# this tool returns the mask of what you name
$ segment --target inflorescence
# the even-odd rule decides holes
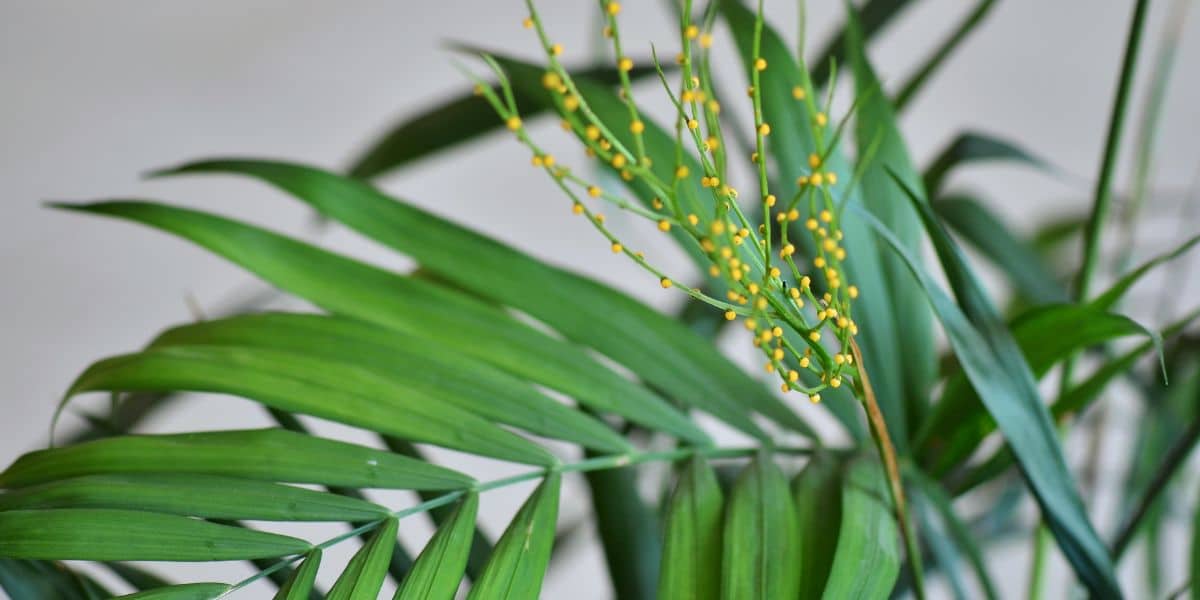
[[[807,174],[800,177],[792,197],[781,199],[771,192],[765,151],[772,125],[764,120],[760,82],[775,68],[759,55],[763,20],[760,1],[754,37],[754,54],[747,93],[753,108],[753,150],[748,157],[757,175],[758,206],[743,207],[728,175],[728,163],[735,158],[726,144],[709,60],[715,11],[710,7],[699,24],[692,22],[692,0],[685,0],[679,23],[678,87],[673,89],[655,53],[652,63],[675,110],[673,166],[656,166],[647,151],[648,128],[635,102],[630,77],[635,62],[623,50],[619,25],[622,4],[614,0],[599,0],[605,23],[602,35],[611,42],[625,115],[623,120],[598,118],[580,85],[559,62],[564,47],[549,38],[532,0],[525,0],[530,13],[522,24],[535,32],[548,63],[540,81],[563,117],[562,128],[578,138],[589,156],[617,174],[639,197],[633,201],[577,174],[537,145],[521,119],[510,82],[497,62],[484,55],[501,83],[496,89],[476,78],[476,92],[486,98],[518,140],[532,152],[532,165],[545,171],[572,202],[573,212],[586,218],[609,243],[613,253],[623,254],[656,277],[661,288],[676,288],[724,313],[725,320],[741,319],[765,358],[766,372],[778,374],[783,391],[799,391],[818,403],[822,391],[856,375],[850,344],[857,331],[851,305],[859,290],[847,281],[839,205],[834,199],[839,177],[824,165],[842,130],[830,133],[827,112],[819,106],[801,60],[801,85],[791,90],[794,101],[807,103],[816,151],[807,158]],[[650,220],[662,232],[674,235],[707,260],[710,279],[704,287],[724,296],[719,298],[669,277],[615,236],[593,204],[607,204]],[[806,231],[811,244],[807,259],[788,234],[795,224],[795,231]],[[755,222],[754,215],[769,215]]]

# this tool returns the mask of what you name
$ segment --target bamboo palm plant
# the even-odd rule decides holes
[[[132,221],[188,239],[320,309],[316,312],[239,312],[166,329],[141,350],[100,360],[71,382],[58,410],[83,393],[110,393],[112,413],[87,430],[19,458],[0,475],[0,585],[13,599],[109,597],[88,569],[55,560],[96,561],[138,590],[130,598],[217,598],[267,577],[278,585],[277,598],[376,598],[390,576],[398,598],[536,598],[552,556],[562,480],[581,475],[589,488],[613,586],[619,598],[880,598],[907,593],[924,598],[926,573],[945,578],[957,597],[997,596],[984,550],[1018,525],[1014,501],[1027,492],[1039,510],[1030,595],[1038,594],[1050,539],[1091,595],[1122,597],[1113,568],[1136,533],[1162,531],[1164,491],[1200,434],[1178,423],[1194,416],[1195,344],[1184,334],[1196,311],[1154,331],[1117,312],[1124,296],[1145,274],[1190,249],[1197,237],[1132,268],[1122,263],[1111,287],[1094,294],[1115,166],[1148,2],[1136,2],[1092,212],[1045,235],[1044,246],[1082,238],[1084,267],[1067,270],[1009,229],[976,198],[943,189],[947,174],[977,160],[1013,160],[1046,170],[1049,165],[1013,144],[975,132],[956,139],[922,174],[909,157],[895,117],[994,4],[983,0],[894,97],[881,86],[865,51],[867,41],[907,3],[879,0],[848,9],[845,29],[815,61],[789,47],[757,7],[733,1],[673,4],[679,27],[663,44],[673,55],[635,58],[622,42],[620,2],[598,1],[610,55],[604,64],[574,71],[561,62],[562,47],[529,0],[523,23],[543,53],[534,63],[464,46],[487,70],[464,70],[474,91],[390,130],[343,174],[300,164],[244,158],[209,159],[155,172],[154,177],[211,174],[245,176],[278,188],[323,216],[416,261],[420,268],[404,275],[219,215],[134,198],[55,206]],[[507,130],[563,198],[564,218],[587,219],[602,242],[647,273],[639,282],[688,296],[681,315],[662,314],[612,287],[552,265],[381,192],[369,180],[492,130]],[[1112,381],[1138,381],[1151,418],[1142,433],[1143,459],[1131,465],[1126,525],[1106,544],[1091,522],[1060,443]],[[263,405],[278,427],[167,434],[128,433],[140,419],[181,392],[229,393]],[[679,243],[699,273],[672,273],[607,226],[603,210],[625,211]],[[125,561],[216,561],[251,560],[256,573],[240,582],[172,583]],[[528,482],[538,484],[494,543],[475,523],[488,491]],[[430,461],[424,447],[440,447],[526,466],[518,475],[493,480]],[[732,322],[743,327],[773,385],[749,375],[715,349],[714,336]],[[958,241],[967,240],[1010,281],[1018,299],[1003,313],[985,291]],[[588,164],[573,166],[547,152],[528,122],[552,115],[583,148]],[[310,541],[243,522],[345,522],[344,534]],[[310,417],[377,433],[378,445],[357,445],[310,433]],[[429,516],[437,531],[414,558],[398,535],[399,519]],[[715,72],[709,55],[726,47],[743,65],[747,93],[719,96],[736,74]],[[809,424],[816,410],[831,413],[849,443],[833,443]],[[363,490],[412,490],[419,503],[384,507]],[[1149,359],[1154,355],[1186,384],[1167,393]],[[357,544],[347,564],[322,563],[322,550]],[[853,81],[853,98],[834,113],[838,73]],[[968,494],[985,505],[984,516],[968,520],[955,500]],[[1044,399],[1037,382],[1062,365],[1059,393]],[[1074,373],[1077,353],[1102,347],[1089,373]],[[668,103],[671,119],[657,124],[645,110],[654,101]],[[716,443],[710,422],[718,422],[743,444]],[[340,573],[327,592],[314,584],[320,568]],[[646,477],[662,477],[660,498],[643,495]],[[731,35],[728,45],[713,39],[722,21]],[[938,356],[937,328],[944,334],[949,353]],[[738,102],[753,122],[736,123]],[[939,266],[949,290],[930,271]]]

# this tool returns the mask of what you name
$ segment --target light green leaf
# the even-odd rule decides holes
[[[327,600],[376,600],[388,572],[388,567],[398,532],[398,522],[396,518],[388,518],[383,522],[369,539],[352,558],[327,595]]]
[[[660,398],[601,365],[582,348],[543,333],[485,302],[425,281],[405,277],[254,227],[205,213],[143,202],[111,202],[72,207],[77,210],[134,220],[185,237],[256,273],[260,277],[333,313],[350,316],[441,343],[521,377],[562,392],[599,411],[619,414],[637,422],[652,411],[658,418],[647,424],[689,439],[707,439],[689,420],[669,411]],[[732,414],[757,429],[745,414],[740,412]]]
[[[914,256],[918,256],[922,246],[923,234],[919,219],[909,206],[900,187],[904,185],[924,198],[922,181],[912,163],[894,113],[866,53],[862,33],[852,6],[846,2],[848,17],[846,32],[847,50],[854,71],[857,112],[855,118],[855,136],[862,164],[858,165],[863,202],[867,209],[881,221]],[[937,369],[937,357],[933,334],[932,316],[928,307],[922,303],[893,302],[891,308],[898,341],[903,339],[903,350],[898,357],[908,426],[899,432],[905,438],[898,442],[898,450],[904,452],[907,447],[907,433],[923,421]],[[880,247],[880,260],[888,298],[907,298],[920,296],[919,285],[910,277],[902,259]],[[868,157],[867,148],[874,148]]]
[[[311,548],[307,542],[291,537],[216,524],[180,516],[125,510],[101,509],[47,509],[43,510],[17,510],[0,512],[0,555],[11,558],[108,561],[119,560],[208,561],[276,557],[306,552]]]
[[[900,450],[909,438],[904,403],[901,357],[908,348],[899,345],[894,315],[882,269],[880,248],[862,220],[850,211],[844,211],[839,218],[844,237],[843,244],[847,252],[847,281],[859,287],[860,295],[855,302],[854,317],[862,333],[857,338],[893,440]],[[773,131],[766,141],[777,172],[771,191],[780,198],[791,198],[797,191],[796,178],[807,174],[808,156],[818,148],[810,132],[815,113],[807,103],[793,99],[793,89],[798,86],[805,88],[810,99],[815,93],[781,37],[768,25],[763,25],[760,54],[770,65],[770,76],[760,80],[763,116]],[[728,22],[746,69],[754,68],[753,37],[755,15],[740,2],[721,2],[722,13]],[[837,173],[841,185],[848,186],[853,180],[852,167],[838,148],[833,148],[826,157],[822,169]],[[790,239],[809,256],[813,256],[810,234],[800,220],[791,230]],[[862,206],[861,190],[855,186],[845,191],[845,204]],[[855,431],[855,424],[845,423],[848,430]],[[833,413],[844,419],[845,413]]]
[[[0,475],[0,487],[13,488],[84,475],[134,473],[186,473],[231,476],[248,479],[354,487],[445,490],[467,488],[475,482],[471,478],[447,469],[388,452],[332,440],[323,439],[277,429],[206,432],[163,435],[136,435],[107,438],[66,447],[35,451],[22,456]]]
[[[540,447],[469,412],[393,382],[363,368],[286,352],[234,346],[197,345],[150,349],[140,353],[113,357],[94,364],[78,377],[64,397],[63,404],[77,394],[92,391],[161,391],[180,390],[231,394],[251,399],[273,408],[319,417],[377,432],[505,460],[534,464],[552,464],[555,458]]]
[[[967,265],[965,258],[925,204],[910,193],[911,203],[919,212],[959,302],[955,304],[882,224],[866,215],[876,232],[904,258],[915,276],[921,283],[968,378],[1015,453],[1030,488],[1041,509],[1043,518],[1078,576],[1094,594],[1108,597],[1121,595],[1108,554],[1088,519],[1065,461],[1047,408],[1041,403],[1034,378],[1017,344]]]
[[[548,563],[555,534],[561,477],[557,472],[551,472],[543,481],[522,506],[498,542],[481,577],[472,587],[468,596],[468,600],[524,600],[538,597]]]
[[[478,494],[470,493],[460,503],[448,520],[444,522],[419,556],[415,564],[397,590],[394,600],[441,600],[453,598],[460,585],[470,552],[478,507]]]
[[[151,343],[152,348],[195,345],[231,346],[265,348],[295,353],[329,362],[356,365],[384,377],[396,385],[451,404],[486,420],[515,426],[536,434],[568,441],[614,453],[623,453],[631,448],[627,441],[606,425],[543,394],[532,385],[487,363],[468,357],[433,340],[415,338],[400,332],[382,330],[370,324],[346,318],[306,314],[271,313],[242,316],[187,325],[168,330]]]
[[[230,589],[230,585],[218,583],[190,583],[158,588],[121,596],[120,600],[211,600],[220,597]]]
[[[785,476],[767,455],[760,455],[745,468],[732,489],[725,519],[722,570],[721,597],[727,600],[751,598],[796,598],[799,592],[800,572],[796,567],[799,556],[795,512]]]
[[[308,600],[312,592],[316,576],[319,569],[322,557],[322,551],[318,548],[314,548],[304,559],[285,584],[281,586],[273,600]]]
[[[681,471],[666,512],[665,538],[658,591],[661,600],[714,600],[719,597],[721,585],[723,496],[712,468],[703,457],[693,456]]]
[[[836,550],[841,519],[841,502],[842,488],[840,468],[835,458],[827,454],[815,454],[792,482],[792,497],[796,515],[800,581],[800,598],[820,598],[828,578]]]
[[[841,519],[836,548],[829,576],[822,597],[830,600],[846,598],[881,599],[888,597],[897,579],[900,563],[900,546],[896,523],[884,484],[886,477],[878,464],[866,459],[857,459],[847,466],[842,486],[841,505]]]
[[[367,521],[387,515],[387,509],[365,501],[291,486],[226,477],[194,474],[143,474],[132,475],[95,475],[66,479],[0,494],[0,510],[55,508],[116,508],[168,513],[214,519],[238,519],[272,521]]]
[[[934,212],[1002,271],[1012,283],[1017,292],[1037,304],[1066,301],[1068,297],[1065,288],[1055,277],[1048,265],[1029,244],[1011,232],[1007,225],[982,204],[969,196],[955,195],[937,198],[932,205]]]

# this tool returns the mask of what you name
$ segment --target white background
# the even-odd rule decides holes
[[[89,2],[0,2],[0,183],[4,196],[0,238],[0,463],[46,443],[46,429],[55,403],[73,376],[95,358],[136,349],[164,326],[192,318],[185,297],[211,309],[237,290],[255,290],[251,277],[202,251],[147,229],[42,208],[43,200],[137,196],[203,207],[298,235],[308,235],[307,215],[296,203],[251,182],[213,178],[143,183],[138,174],[188,159],[231,154],[287,158],[337,169],[386,125],[465,86],[442,43],[460,39],[529,56],[537,49],[531,34],[521,28],[522,3],[449,0],[434,2],[135,1]],[[993,205],[1023,230],[1042,217],[1083,211],[1103,139],[1131,2],[1008,0],[997,9],[905,114],[902,123],[914,156],[923,164],[958,131],[971,127],[1017,139],[1077,178],[1058,180],[1013,167],[978,167],[955,182],[985,190]],[[383,184],[398,195],[512,242],[546,259],[587,272],[661,306],[675,306],[680,298],[608,251],[605,243],[569,214],[568,206],[507,138],[497,135],[454,154],[444,154],[387,178]],[[1156,186],[1175,191],[1187,188],[1196,169],[1200,110],[1200,15],[1187,23],[1158,148]],[[882,76],[893,91],[968,7],[964,1],[925,0],[904,14],[870,50]],[[148,423],[145,430],[167,431],[267,424],[256,406],[242,400],[205,397]],[[608,598],[600,552],[585,542],[549,577],[543,595],[548,598]],[[548,28],[567,45],[567,58],[584,61],[596,26],[592,1],[543,1]],[[623,17],[628,53],[646,56],[652,38],[672,56],[675,37],[666,30],[661,2],[629,0]],[[1023,595],[1028,543],[1023,539],[1003,546],[992,570],[1007,597]],[[1177,223],[1173,207],[1154,211],[1136,253],[1159,251],[1196,223]],[[323,235],[322,243],[384,265],[402,267],[407,263],[342,230]],[[527,488],[485,498],[486,529],[497,536]],[[179,580],[236,580],[250,573],[241,563],[194,566],[174,571]],[[617,230],[655,251],[668,268],[682,269],[683,262],[648,231],[617,219]],[[841,9],[839,1],[810,2],[810,40],[825,38]],[[1164,28],[1168,2],[1157,2],[1151,15],[1141,74],[1145,75]],[[564,521],[588,509],[576,481],[564,495]],[[790,2],[768,2],[769,12],[790,32],[796,16]],[[329,584],[346,553],[330,552],[321,578]],[[416,550],[429,530],[415,521],[404,530]],[[1136,556],[1121,571],[1128,586],[1140,585]],[[1052,563],[1055,587],[1068,581],[1062,561]],[[726,60],[726,80],[740,86],[741,72]],[[318,540],[339,530],[319,527],[302,531]],[[537,130],[543,139],[561,139],[550,124]],[[1101,509],[1099,523],[1111,531],[1112,515]],[[1186,554],[1184,539],[1174,540],[1180,562]],[[381,496],[401,507],[407,496]],[[1151,285],[1139,297],[1153,299],[1158,291]],[[1139,78],[1138,104],[1147,84]]]

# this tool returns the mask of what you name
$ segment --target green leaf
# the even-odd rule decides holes
[[[220,597],[231,589],[229,585],[220,583],[190,583],[170,586],[148,590],[118,597],[123,600],[211,600]]]
[[[865,207],[880,220],[914,256],[918,256],[922,246],[923,234],[919,218],[906,203],[901,186],[906,186],[923,198],[922,180],[914,168],[891,106],[867,56],[861,31],[851,5],[847,1],[848,17],[846,32],[847,52],[854,70],[857,111],[855,118],[855,136],[861,161],[866,160],[865,165],[860,164],[862,197]],[[898,358],[908,424],[898,430],[898,450],[903,453],[907,447],[908,431],[923,421],[938,367],[930,309],[921,303],[893,303],[892,310],[897,340],[903,340],[903,349]],[[881,248],[880,260],[888,298],[907,298],[920,296],[919,286],[909,275],[902,259]],[[875,148],[868,159],[865,155],[867,148]]]
[[[10,600],[99,600],[115,596],[85,576],[60,563],[44,561],[34,561],[0,558],[0,587]]]
[[[842,486],[841,505],[841,518],[836,547],[830,572],[822,597],[830,599],[853,598],[887,598],[897,579],[900,563],[900,546],[894,514],[884,485],[885,477],[879,465],[866,459],[857,459],[847,466]]]
[[[799,560],[797,569],[800,574],[800,598],[819,598],[824,590],[835,555],[841,519],[841,504],[842,486],[840,470],[835,458],[826,454],[815,454],[803,470],[792,481],[792,495],[796,516]]]
[[[1022,163],[1049,172],[1055,171],[1046,161],[1032,154],[1017,144],[991,134],[972,131],[966,131],[959,134],[932,162],[924,173],[924,187],[931,197],[938,196],[948,174],[957,167],[978,162],[993,162],[1000,161]]]
[[[722,554],[722,516],[724,500],[714,472],[704,458],[694,455],[682,469],[667,508],[665,526],[665,538],[658,591],[661,600],[714,600],[719,597]]]
[[[415,564],[396,592],[394,600],[439,600],[453,597],[459,587],[471,547],[478,508],[478,494],[470,493],[460,503],[449,519],[444,522],[419,556]]]
[[[1161,344],[1158,334],[1124,316],[1106,312],[1095,307],[1070,304],[1053,304],[1039,307],[1025,313],[1012,323],[1012,334],[1034,377],[1039,379],[1047,374],[1053,366],[1077,352],[1114,339],[1134,335],[1146,335],[1156,347]],[[995,422],[981,403],[965,373],[958,371],[948,377],[941,400],[916,438],[918,452],[931,474],[939,475],[964,462],[995,427]]]
[[[561,477],[558,472],[551,472],[528,498],[507,528],[497,544],[482,575],[470,590],[468,600],[522,600],[538,597],[549,560],[556,528]]]
[[[1015,341],[969,268],[961,252],[925,205],[910,194],[910,199],[919,212],[961,306],[956,305],[929,276],[882,224],[866,215],[879,235],[904,257],[914,275],[921,283],[968,378],[1014,451],[1030,488],[1041,509],[1043,518],[1078,576],[1095,595],[1108,597],[1121,596],[1109,556],[1086,515],[1064,458],[1047,408],[1041,403],[1034,378]]]
[[[378,324],[446,345],[514,374],[566,394],[599,411],[620,414],[638,422],[652,411],[665,425],[662,429],[688,439],[705,439],[702,432],[680,415],[667,412],[661,399],[603,366],[578,346],[543,333],[515,319],[503,311],[471,297],[424,281],[403,277],[258,228],[205,213],[143,202],[111,202],[72,207],[77,210],[129,219],[169,231],[193,241],[256,273],[260,277],[329,311]],[[758,430],[744,413],[736,413],[751,429]]]
[[[375,178],[419,160],[501,128],[503,124],[483,97],[470,91],[456,94],[451,98],[395,125],[371,143],[352,163],[347,172],[350,176],[366,179]],[[594,67],[580,70],[573,76],[603,84],[615,84],[618,80],[617,72],[610,67]],[[523,108],[523,118],[529,120],[545,112],[546,107],[518,92],[514,95],[518,105]],[[628,73],[632,81],[656,73],[651,67],[636,67]],[[650,61],[636,61],[643,65]]]
[[[167,172],[171,174],[202,173],[231,173],[257,177],[299,198],[326,216],[338,220],[366,236],[415,259],[422,267],[474,294],[519,309],[556,329],[568,338],[598,350],[673,397],[719,416],[746,410],[738,406],[745,390],[762,388],[704,340],[681,323],[650,308],[627,295],[588,278],[546,264],[518,250],[388,196],[362,182],[304,166],[277,162],[229,159],[192,163]],[[787,414],[784,424],[808,432],[806,426],[784,407],[766,415]]]
[[[164,435],[136,435],[102,439],[66,447],[35,451],[22,456],[0,475],[0,487],[14,488],[79,476],[102,474],[166,473],[219,475],[251,479],[350,487],[409,489],[463,489],[475,483],[471,478],[447,469],[384,451],[275,429],[205,432]]]
[[[534,386],[488,364],[429,340],[420,339],[398,332],[383,330],[364,322],[344,318],[307,314],[268,313],[242,316],[181,326],[165,332],[150,344],[152,348],[195,345],[253,347],[292,352],[324,361],[356,365],[387,379],[396,385],[448,403],[490,421],[511,425],[533,433],[615,453],[627,452],[631,447],[626,440],[604,424],[541,393]]]
[[[933,210],[939,217],[999,268],[1012,283],[1016,291],[1036,304],[1067,301],[1068,297],[1065,288],[1056,278],[1046,263],[1028,243],[1014,234],[1003,221],[985,206],[969,195],[940,196],[932,204]]]
[[[376,600],[387,575],[387,570],[398,531],[398,519],[388,517],[352,558],[327,595],[327,600]]]
[[[1146,274],[1154,268],[1183,254],[1200,242],[1200,235],[1195,235],[1170,251],[1156,256],[1148,260],[1121,278],[1102,294],[1089,303],[1101,308],[1108,308],[1117,303],[1132,286]]]
[[[796,565],[799,556],[795,512],[789,492],[787,478],[767,455],[759,455],[740,475],[731,493],[725,519],[722,570],[721,597],[730,600],[750,598],[796,598],[799,591],[800,573]]]
[[[308,542],[291,537],[216,524],[179,516],[126,510],[100,509],[47,509],[43,510],[17,510],[0,512],[0,556],[33,559],[202,561],[279,557],[309,551]]]
[[[0,510],[54,508],[116,508],[168,513],[214,519],[239,519],[273,521],[361,521],[379,518],[387,514],[386,509],[368,502],[317,491],[272,483],[189,473],[181,474],[95,475],[62,480],[17,490],[0,496]]]
[[[880,262],[881,255],[874,239],[861,220],[846,210],[840,217],[847,257],[845,264],[847,280],[860,288],[860,296],[855,302],[855,319],[862,333],[857,339],[863,350],[863,354],[894,442],[901,448],[909,438],[904,410],[901,356],[908,349],[899,347],[893,312]],[[771,190],[780,198],[791,198],[797,191],[796,178],[807,174],[808,156],[818,148],[809,127],[816,116],[807,103],[794,100],[793,89],[800,86],[812,91],[782,38],[768,25],[763,25],[760,54],[771,66],[771,76],[760,79],[763,119],[771,125],[772,133],[767,139],[769,151],[777,171]],[[754,67],[753,38],[756,17],[741,2],[721,2],[722,13],[728,22],[747,72]],[[853,180],[852,167],[836,146],[826,154],[822,170],[835,172],[846,186]],[[811,247],[810,235],[801,221],[791,229],[790,239],[800,248]],[[846,205],[862,205],[861,189],[856,185],[846,192]],[[855,424],[843,421],[848,430],[855,431]],[[814,256],[810,248],[804,254]]]
[[[607,567],[616,597],[622,600],[651,600],[656,598],[656,589],[660,578],[659,569],[662,555],[661,528],[656,514],[642,499],[638,490],[636,465],[619,468],[587,471],[585,475],[594,509],[595,523],[604,550]],[[588,453],[588,457],[594,457],[595,453]]]
[[[285,584],[281,586],[273,600],[308,600],[312,592],[316,576],[318,572],[322,557],[322,551],[318,548],[314,548],[304,559]]]
[[[555,458],[542,448],[467,411],[391,381],[358,366],[331,362],[288,352],[233,346],[197,345],[150,349],[139,353],[113,357],[94,364],[76,379],[59,408],[78,393],[93,391],[157,391],[180,390],[230,394],[248,398],[277,409],[306,414],[386,434],[496,458],[531,464],[552,464]]]

